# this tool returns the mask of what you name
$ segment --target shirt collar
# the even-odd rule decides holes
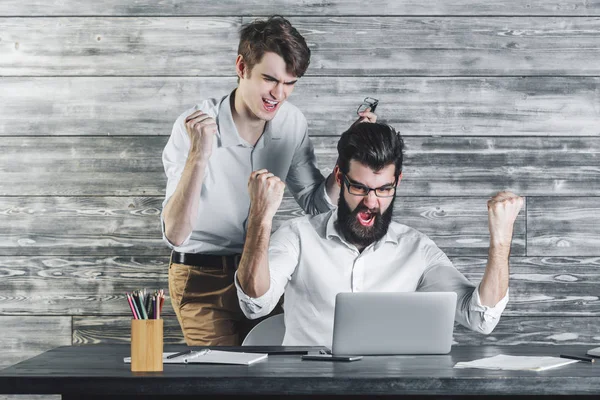
[[[228,147],[240,145],[248,145],[240,136],[232,116],[231,101],[231,97],[235,92],[235,88],[231,93],[222,100],[219,106],[219,111],[217,115],[217,123],[220,136],[220,143],[221,147]],[[263,136],[267,142],[271,138],[280,138],[282,133],[280,129],[274,129],[274,126],[281,126],[280,121],[285,118],[282,112],[283,108],[287,106],[287,102],[284,102],[280,107],[276,115],[272,120],[267,122],[264,131]]]
[[[340,240],[346,245],[350,245],[339,233],[335,227],[335,223],[338,219],[338,207],[329,212],[331,213],[328,219],[326,227],[326,239],[330,239],[336,237]],[[391,227],[391,223],[387,231],[385,236],[374,244],[374,249],[376,250],[381,247],[383,243],[390,242],[395,244],[399,244],[399,239]]]
[[[220,143],[221,147],[229,147],[239,145],[243,145],[243,142],[238,132],[232,117],[231,100],[232,92],[222,100],[219,106],[219,110],[217,116],[217,124],[220,137]]]

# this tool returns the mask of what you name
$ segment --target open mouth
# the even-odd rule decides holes
[[[275,111],[279,103],[279,101],[276,101],[263,98],[263,105],[266,111],[271,112]]]
[[[357,214],[357,218],[359,222],[362,226],[372,226],[375,220],[376,214],[369,211],[362,211]]]

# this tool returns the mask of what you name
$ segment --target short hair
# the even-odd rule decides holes
[[[240,31],[240,40],[238,48],[238,54],[243,56],[243,58],[250,71],[256,64],[260,63],[265,52],[272,52],[277,54],[283,58],[286,64],[288,73],[291,73],[298,78],[303,76],[309,66],[311,53],[303,37],[291,24],[288,20],[281,16],[277,15],[269,17],[267,20],[256,20],[243,26]]]
[[[337,146],[338,152],[338,166],[345,175],[349,172],[350,160],[354,160],[373,169],[374,171],[378,171],[391,164],[395,164],[395,175],[396,181],[402,170],[404,142],[399,132],[389,125],[381,123],[377,123],[362,122],[352,126],[346,131],[341,136]]]

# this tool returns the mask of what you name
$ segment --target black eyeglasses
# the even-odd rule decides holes
[[[357,183],[350,182],[349,178],[344,173],[343,175],[344,183],[346,184],[349,193],[356,196],[361,196],[363,197],[368,196],[371,191],[374,191],[376,196],[381,198],[394,197],[396,190],[396,184],[388,185],[383,186],[378,188],[371,188],[361,184]]]
[[[363,101],[363,103],[359,106],[357,110],[357,114],[366,111],[369,107],[371,112],[374,112],[378,104],[379,100],[371,97],[366,97]]]

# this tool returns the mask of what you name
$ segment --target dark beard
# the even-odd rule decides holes
[[[354,211],[350,210],[349,206],[344,197],[343,185],[338,202],[338,219],[335,224],[335,228],[348,242],[360,247],[364,248],[379,240],[385,236],[392,219],[393,209],[395,199],[393,199],[388,208],[382,215],[379,210],[375,215],[375,220],[372,226],[368,227],[361,225],[357,218],[357,214],[362,211],[369,210],[361,201]]]

